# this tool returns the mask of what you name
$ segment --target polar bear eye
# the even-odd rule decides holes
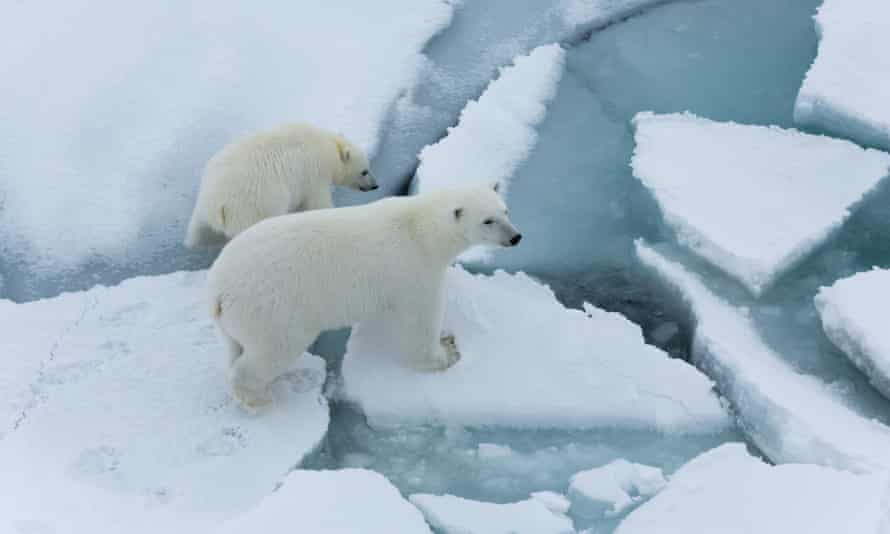
[[[367,169],[361,172],[361,176],[367,176],[369,172]]]
[[[490,218],[489,219],[485,219],[482,224],[489,225],[493,224],[494,220]]]

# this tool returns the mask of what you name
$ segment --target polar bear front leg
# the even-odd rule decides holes
[[[409,290],[410,301],[398,307],[401,330],[398,334],[403,357],[408,366],[416,370],[425,372],[442,371],[454,365],[461,358],[453,335],[441,335],[441,329],[443,310],[441,288],[430,288],[426,290]]]

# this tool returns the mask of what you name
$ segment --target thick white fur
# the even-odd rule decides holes
[[[232,394],[249,408],[265,403],[264,389],[301,355],[322,331],[349,326],[366,319],[388,314],[399,326],[394,331],[407,364],[419,370],[441,370],[453,364],[459,356],[454,345],[440,338],[445,271],[457,255],[471,246],[482,244],[507,246],[517,243],[520,236],[510,222],[504,202],[494,189],[476,186],[409,197],[389,198],[361,206],[307,212],[264,220],[247,230],[228,243],[210,270],[208,280],[211,311],[229,346]]]
[[[232,143],[213,156],[206,166],[184,244],[190,247],[214,244],[233,237],[263,219],[292,212],[332,207],[331,194],[332,185],[369,190],[377,187],[364,152],[340,135],[303,123],[285,125]]]

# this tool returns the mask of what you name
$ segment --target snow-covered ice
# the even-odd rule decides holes
[[[791,533],[824,534],[850,533],[863,534],[883,534],[882,526],[888,518],[888,488],[886,474],[857,474],[814,465],[796,464],[772,466],[750,455],[742,443],[730,443],[711,450],[694,459],[675,473],[664,490],[630,514],[618,527],[615,534],[787,534]]]
[[[343,396],[358,404],[373,425],[431,422],[477,426],[498,426],[528,428],[582,428],[611,427],[709,433],[727,429],[728,418],[712,389],[712,383],[692,366],[644,343],[639,327],[617,313],[610,313],[587,305],[584,311],[565,308],[547,287],[521,273],[513,275],[500,271],[491,276],[473,275],[456,266],[447,273],[444,330],[454,333],[462,357],[452,368],[442,373],[418,374],[400,362],[393,344],[395,325],[386,324],[383,319],[354,326],[343,362]]]
[[[3,302],[0,308],[4,330],[0,396],[5,434],[0,441],[0,532],[21,532],[21,525],[36,525],[48,532],[198,532],[252,506],[322,441],[329,421],[327,404],[320,392],[326,376],[324,361],[307,353],[273,388],[274,404],[260,416],[249,416],[227,395],[226,353],[212,323],[206,301],[204,272],[183,273],[131,279],[115,287],[103,287],[20,305]]]
[[[552,509],[539,499],[534,497],[518,502],[502,504],[476,501],[449,495],[414,494],[410,496],[410,501],[420,509],[430,524],[444,534],[574,534],[573,523],[568,517]]]
[[[661,208],[666,222],[676,233],[681,243],[740,281],[755,294],[759,294],[785,272],[823,243],[850,216],[850,210],[890,172],[890,155],[876,150],[865,150],[849,142],[773,127],[716,122],[689,114],[655,114],[643,111],[634,118],[636,148],[632,161],[634,175],[650,190]]]
[[[825,0],[815,17],[816,31],[820,39],[817,55],[803,82],[796,101],[794,113],[795,121],[803,126],[816,128],[855,140],[859,143],[890,150],[890,66],[890,56],[886,52],[890,47],[890,5],[884,0]]]
[[[586,516],[601,516],[612,517],[623,513],[629,508],[644,499],[652,496],[662,489],[666,483],[663,473],[660,468],[629,462],[623,458],[602,466],[577,473],[570,481],[568,494],[572,504],[572,511]]]
[[[216,532],[223,534],[261,533],[266,534],[289,534],[297,532],[311,534],[357,534],[361,533],[400,534],[431,534],[430,530],[421,513],[400,495],[399,491],[384,477],[378,473],[362,469],[345,469],[333,471],[319,471],[297,470],[290,473],[281,487],[246,513],[228,522]]]
[[[871,383],[884,395],[890,398],[890,331],[887,314],[887,305],[890,294],[890,270],[876,268],[838,281],[830,287],[823,287],[815,298],[815,304],[819,312],[823,328],[829,339],[842,351],[868,376]]]
[[[515,58],[513,64],[500,70],[499,78],[492,81],[480,97],[467,103],[460,115],[459,123],[448,130],[448,135],[436,143],[425,147],[419,154],[420,163],[415,176],[417,191],[421,193],[439,189],[472,183],[499,183],[505,190],[512,175],[534,146],[537,136],[535,128],[546,114],[547,105],[553,98],[564,68],[565,52],[557,43],[538,47],[528,54]]]
[[[211,154],[236,137],[286,121],[302,120],[340,131],[374,154],[392,103],[418,80],[426,42],[450,23],[453,3],[442,0],[389,0],[311,4],[275,2],[260,10],[249,4],[200,0],[187,6],[168,0],[130,7],[104,0],[95,2],[73,2],[55,7],[50,18],[40,6],[24,3],[7,6],[0,27],[7,43],[0,54],[0,71],[10,83],[0,85],[0,101],[17,103],[3,110],[0,125],[0,195],[3,199],[0,226],[5,256],[15,250],[28,264],[50,269],[77,266],[100,255],[124,263],[134,253],[146,262],[154,249],[180,242],[202,167]]]
[[[501,70],[499,77],[490,84],[478,100],[470,101],[461,113],[459,123],[448,131],[448,135],[436,143],[425,147],[418,156],[420,163],[416,173],[414,187],[420,193],[474,183],[499,184],[501,194],[505,197],[511,176],[533,148],[537,139],[536,127],[546,114],[547,105],[554,96],[564,68],[565,52],[558,44],[540,46],[527,55],[517,57],[512,65]],[[463,261],[483,260],[488,256],[488,248],[476,247],[460,255]]]
[[[693,360],[716,381],[721,394],[728,398],[738,415],[741,427],[755,444],[773,461],[779,463],[805,462],[858,471],[890,467],[890,428],[875,420],[863,416],[837,396],[826,383],[814,376],[801,373],[789,365],[764,342],[745,310],[733,306],[713,294],[697,276],[642,242],[637,242],[637,253],[640,260],[680,293],[691,308],[696,325],[693,346]]]

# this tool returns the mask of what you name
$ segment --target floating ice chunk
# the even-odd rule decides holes
[[[506,188],[509,179],[534,146],[537,136],[535,127],[546,115],[547,104],[553,99],[564,68],[565,52],[557,43],[538,47],[528,54],[515,58],[513,65],[501,69],[499,77],[491,82],[479,99],[468,103],[461,113],[458,125],[448,129],[448,135],[438,142],[423,149],[419,155],[420,165],[416,174],[417,192],[424,192],[473,183],[499,183]]]
[[[884,0],[825,0],[815,17],[817,33],[820,39],[817,56],[806,76],[797,98],[794,113],[795,121],[802,125],[816,127],[853,139],[860,143],[890,149],[890,75],[890,56],[886,52],[890,47],[890,5]]]
[[[0,241],[13,244],[33,262],[56,268],[78,265],[99,254],[120,262],[132,261],[133,254],[146,260],[164,245],[178,244],[197,188],[202,166],[213,152],[237,136],[289,120],[303,120],[342,132],[373,154],[392,103],[417,81],[425,43],[450,22],[452,3],[441,0],[395,0],[311,5],[283,3],[266,6],[260,15],[254,6],[238,3],[196,5],[193,13],[172,0],[125,7],[111,0],[60,5],[51,19],[33,5],[12,5],[0,22],[0,32],[10,44],[0,52],[0,72],[17,83],[0,86],[0,101],[17,103],[4,111],[0,127],[0,199]]]
[[[503,458],[514,455],[514,451],[509,446],[490,443],[479,443],[477,447],[477,456],[484,459]]]
[[[578,473],[571,478],[568,495],[572,502],[573,511],[588,517],[613,517],[621,514],[642,499],[650,497],[662,489],[666,483],[662,470],[658,468],[630,462],[620,458],[603,466]]]
[[[741,443],[729,443],[711,450],[695,458],[676,472],[664,490],[630,514],[618,527],[615,534],[680,534],[703,533],[740,534],[786,534],[790,533],[831,534],[842,532],[865,534],[878,534],[886,512],[887,477],[883,474],[860,475],[815,465],[789,465],[771,466],[750,455]]]
[[[551,511],[558,514],[567,514],[567,513],[571,506],[571,501],[563,495],[550,491],[539,491],[531,493],[531,498],[540,502]]]
[[[131,279],[116,287],[104,287],[21,305],[2,304],[6,357],[0,363],[0,377],[15,376],[26,387],[0,390],[0,404],[16,403],[18,427],[9,429],[0,443],[0,532],[18,532],[13,526],[35,520],[55,532],[199,532],[246,509],[270,492],[285,473],[316,448],[326,433],[329,415],[321,390],[326,375],[322,359],[307,354],[273,387],[274,403],[258,417],[249,416],[228,396],[226,384],[226,351],[218,339],[206,303],[204,272]]]
[[[839,281],[830,287],[823,287],[815,299],[825,333],[839,349],[843,351],[869,378],[872,384],[890,399],[890,330],[888,326],[886,306],[890,288],[890,270],[874,269]]]
[[[470,101],[462,111],[458,125],[449,129],[448,135],[438,142],[423,149],[419,155],[420,165],[417,170],[415,188],[419,193],[473,183],[499,184],[503,195],[514,172],[533,149],[537,139],[536,126],[545,117],[547,105],[554,96],[564,68],[565,52],[557,43],[536,48],[527,55],[517,57],[511,66],[501,69],[499,77],[491,83],[477,101]],[[476,248],[462,255],[462,260],[478,260],[487,257],[486,249]]]
[[[362,469],[344,469],[335,471],[314,471],[298,470],[290,473],[282,486],[248,512],[226,523],[218,532],[224,534],[246,533],[287,534],[298,532],[317,534],[344,534],[369,533],[430,534],[430,530],[420,512],[400,495],[399,491],[384,477],[378,473]]]
[[[678,290],[691,307],[696,323],[693,351],[694,360],[715,379],[722,394],[731,401],[741,420],[741,427],[758,447],[774,462],[811,463],[858,471],[890,467],[890,428],[875,420],[865,418],[833,395],[828,385],[813,376],[799,373],[764,343],[753,324],[743,311],[723,301],[706,288],[699,278],[641,242],[637,242],[637,253],[640,260]]]
[[[397,356],[394,340],[400,327],[381,320],[360,324],[352,330],[343,364],[343,394],[362,409],[372,425],[430,422],[477,426],[572,428],[615,427],[712,433],[728,427],[728,419],[707,378],[685,362],[669,358],[663,351],[644,343],[639,327],[616,313],[610,313],[588,306],[585,311],[564,308],[549,289],[523,274],[511,275],[500,271],[491,276],[473,276],[457,266],[447,273],[444,330],[455,334],[462,359],[450,369],[439,373],[419,373],[407,368]]]
[[[532,498],[525,501],[503,504],[474,501],[450,495],[415,494],[410,496],[410,501],[420,509],[430,524],[444,534],[574,534],[573,523],[568,517],[553,511],[538,499]]]
[[[677,233],[681,243],[742,282],[756,295],[761,292],[783,273],[825,241],[848,217],[850,208],[890,173],[890,155],[874,150],[865,150],[849,142],[779,128],[715,122],[688,114],[656,115],[645,111],[634,118],[636,147],[632,163],[634,175],[651,191],[662,210],[666,221]]]

